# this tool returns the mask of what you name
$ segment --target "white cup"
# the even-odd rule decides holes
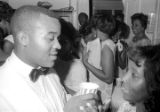
[[[80,84],[80,88],[79,95],[82,95],[90,93],[95,93],[96,94],[99,87],[99,85],[95,83],[89,82],[83,82]]]

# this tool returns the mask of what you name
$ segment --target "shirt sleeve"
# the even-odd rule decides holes
[[[4,98],[1,94],[0,97],[0,112],[16,112],[16,111],[13,107],[6,99],[7,98]]]

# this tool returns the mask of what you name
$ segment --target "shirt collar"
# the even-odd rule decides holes
[[[11,54],[11,55],[6,61],[11,65],[14,70],[14,71],[18,71],[18,73],[22,74],[26,77],[29,77],[29,75],[31,71],[33,68],[33,67],[29,65],[24,62],[17,56],[16,55],[13,51]]]

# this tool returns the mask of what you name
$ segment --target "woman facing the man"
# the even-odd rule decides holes
[[[157,45],[153,46],[135,47],[128,50],[128,56],[130,59],[129,68],[127,73],[123,79],[122,84],[122,86],[123,96],[125,100],[129,101],[129,103],[136,106],[136,112],[155,112],[159,111],[160,91],[160,49],[160,45]],[[118,112],[123,112],[122,110],[124,109],[120,108]]]

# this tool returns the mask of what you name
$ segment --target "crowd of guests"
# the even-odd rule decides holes
[[[160,57],[160,45],[152,45],[151,41],[145,32],[147,28],[148,16],[142,13],[136,13],[131,16],[131,29],[124,21],[124,15],[121,13],[114,16],[106,14],[95,14],[90,19],[86,13],[80,13],[78,17],[79,25],[79,29],[76,29],[70,22],[58,17],[48,9],[36,6],[22,6],[16,10],[11,17],[10,21],[5,24],[8,28],[8,35],[1,35],[3,41],[1,45],[0,54],[1,67],[0,68],[0,111],[9,112],[60,112],[111,112],[156,112],[159,108],[158,104],[160,100]],[[79,91],[79,84],[83,82],[93,82],[99,84],[99,90],[98,94],[76,95]],[[39,73],[39,67],[42,72],[48,75],[36,75],[37,70]],[[128,41],[131,31],[133,32],[134,37]],[[1,17],[1,23],[5,21]],[[3,26],[1,31],[5,31]]]

